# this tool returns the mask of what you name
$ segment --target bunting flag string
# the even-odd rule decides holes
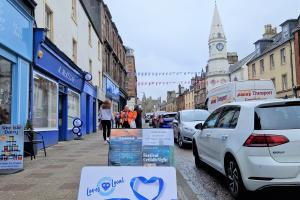
[[[129,76],[138,76],[138,77],[153,76],[181,76],[194,75],[201,76],[202,72],[130,72],[126,75]]]
[[[169,85],[175,85],[173,84],[180,85],[178,84],[185,85],[195,84],[199,83],[208,85],[206,84],[209,82],[202,80],[204,81],[154,81],[156,82],[151,81],[147,81],[137,82],[137,85],[140,86],[149,86],[156,85],[154,86]]]

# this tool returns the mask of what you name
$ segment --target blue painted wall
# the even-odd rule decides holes
[[[33,20],[31,16],[22,8],[16,0],[0,0],[0,17],[1,21],[0,32],[0,56],[13,63],[12,74],[12,91],[11,122],[14,124],[18,124],[25,125],[28,117],[29,99],[29,90],[30,68],[30,63],[32,62],[33,40]]]

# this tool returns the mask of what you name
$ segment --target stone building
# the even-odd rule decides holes
[[[101,37],[102,44],[103,74],[104,90],[106,93],[106,97],[112,99],[114,107],[114,110],[121,110],[127,104],[128,94],[126,90],[126,78],[127,74],[126,67],[126,50],[123,44],[122,38],[119,34],[115,23],[113,22],[111,14],[108,7],[103,1],[104,0],[99,0],[100,6],[100,15]]]
[[[169,91],[167,92],[167,96],[166,111],[169,112],[175,112],[177,111],[176,104],[176,92],[174,91]]]
[[[186,110],[191,109],[195,109],[194,100],[194,89],[192,88],[190,89],[185,91],[184,94],[184,109]]]
[[[294,37],[294,41],[295,59],[295,72],[296,78],[295,91],[297,95],[297,97],[300,97],[300,14],[298,18],[298,23],[296,28],[294,29],[293,33]]]
[[[128,47],[126,47],[126,69],[128,73],[128,75],[126,79],[126,90],[128,94],[128,99],[129,97],[127,104],[129,107],[134,108],[135,105],[137,105],[137,81],[136,70],[135,61],[134,50]]]
[[[259,79],[272,80],[274,84],[278,98],[294,97],[295,93],[294,89],[296,86],[295,59],[295,53],[294,38],[292,32],[297,26],[297,19],[291,19],[287,20],[281,24],[281,32],[277,33],[277,30],[270,25],[265,25],[265,33],[263,34],[263,38],[255,42],[255,56],[247,63],[249,74],[248,72],[249,79]]]
[[[200,76],[195,75],[195,81],[193,86],[194,90],[194,100],[195,108],[197,109],[201,109],[205,108],[206,94],[206,74],[203,69]]]
[[[152,97],[147,98],[145,94],[144,94],[141,102],[142,110],[145,112],[143,113],[155,112],[160,110],[161,108],[161,103],[162,105],[161,98],[156,99],[152,99]]]

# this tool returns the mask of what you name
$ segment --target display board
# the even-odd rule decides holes
[[[111,166],[174,166],[174,139],[172,130],[168,129],[112,129],[109,148],[109,152],[108,165]]]
[[[174,167],[84,167],[82,170],[78,198],[78,200],[111,200],[115,199],[124,200],[173,200],[177,199],[177,190],[176,171]]]
[[[12,173],[23,169],[23,163],[24,141],[24,131],[21,125],[1,125],[0,128],[0,172],[1,174],[6,173]]]

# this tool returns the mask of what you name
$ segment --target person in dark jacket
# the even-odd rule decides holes
[[[137,116],[135,120],[136,124],[136,128],[141,129],[142,129],[142,111],[137,104],[134,109],[135,112],[136,110]]]

